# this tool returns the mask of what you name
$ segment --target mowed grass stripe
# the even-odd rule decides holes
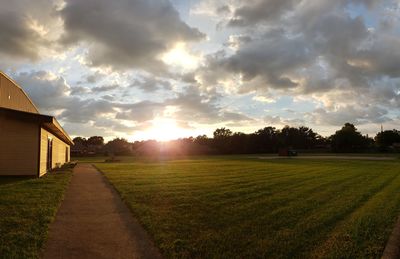
[[[355,256],[360,249],[362,252],[362,257],[375,257],[383,252],[383,248],[386,243],[393,226],[395,220],[400,212],[399,205],[400,207],[400,176],[397,176],[390,184],[380,192],[375,195],[355,211],[346,219],[337,224],[335,228],[330,234],[328,238],[317,248],[313,252],[314,257],[324,258],[329,257],[344,257],[344,255],[351,257]],[[375,211],[379,211],[379,213],[372,213]],[[377,226],[383,226],[378,229]]]
[[[387,201],[398,191],[390,186],[398,184],[400,171],[392,169],[399,167],[398,161],[375,161],[281,160],[277,161],[238,159],[233,160],[225,159],[195,160],[116,164],[98,164],[126,201],[134,213],[154,238],[159,247],[167,258],[250,258],[325,257],[364,257],[366,248],[372,257],[379,257],[384,245],[382,241],[388,237],[387,229],[392,226],[399,210],[400,204]],[[372,215],[378,219],[379,212],[375,196],[382,202],[390,204],[385,222],[378,221],[369,226],[374,228],[373,233],[382,233],[371,238],[377,238],[376,244],[369,240],[363,239],[347,252],[336,254],[334,248],[341,246],[343,230],[353,229],[357,221],[352,219],[362,211],[362,215]]]
[[[347,189],[342,194],[322,203],[315,203],[310,206],[299,209],[297,209],[299,216],[298,222],[293,221],[285,223],[291,231],[286,231],[282,233],[278,232],[276,235],[279,241],[286,238],[289,245],[289,249],[286,249],[286,253],[289,253],[289,256],[293,256],[308,252],[309,249],[304,250],[305,247],[308,248],[319,242],[323,236],[327,234],[338,222],[344,220],[348,215],[352,213],[368,201],[370,197],[372,197],[393,181],[394,177],[381,177],[371,183],[365,182],[360,182],[352,186],[351,190]],[[296,239],[291,238],[292,234],[296,234]],[[314,199],[307,199],[305,203],[308,203]],[[280,252],[275,250],[274,253]]]
[[[179,183],[166,181],[165,178],[159,179],[159,184],[165,187],[170,187],[174,190],[179,187],[196,188],[196,186],[201,185],[201,188],[205,188],[204,185],[205,184],[211,189],[215,189],[214,185],[218,185],[218,189],[221,193],[225,193],[227,190],[231,190],[232,184],[234,184],[236,189],[240,189],[247,186],[251,185],[255,185],[259,182],[252,180],[250,183],[246,173],[238,172],[242,175],[241,178],[243,183],[233,182],[225,183],[227,182],[224,177],[224,181],[217,181],[213,178],[211,179],[203,174],[200,175],[198,181],[193,181],[194,179],[189,182],[178,181]],[[295,179],[289,178],[286,176],[280,176],[280,178],[286,181],[275,181],[278,179],[271,180],[265,172],[265,168],[261,168],[264,170],[263,177],[257,181],[264,183],[268,181],[272,185],[277,185],[279,184],[278,188],[291,188],[290,182],[291,183],[296,186],[302,185],[302,182],[308,180],[314,180],[316,176],[321,177],[325,175],[328,177],[330,176],[317,171],[314,175],[309,174],[306,178],[304,173],[299,175],[297,168]],[[216,179],[221,179],[221,171]],[[277,172],[275,173],[285,175],[285,172]],[[160,187],[154,184],[154,188],[158,188]],[[142,172],[138,172],[138,174],[142,174]],[[148,189],[148,186],[143,187]],[[141,176],[137,176],[139,181],[139,177]],[[141,185],[145,185],[143,182]]]
[[[313,226],[308,224],[309,222],[316,223],[320,222],[326,228],[321,228],[325,230],[330,221],[334,222],[331,217],[327,219],[321,218],[312,218],[313,215],[320,213],[324,215],[322,211],[315,213],[319,210],[319,204],[313,204],[308,202],[300,203],[297,200],[295,203],[289,204],[285,207],[281,208],[276,212],[272,211],[266,218],[265,216],[258,220],[258,222],[262,222],[268,230],[263,232],[261,236],[272,232],[276,240],[270,241],[270,246],[275,248],[273,249],[269,249],[265,246],[263,251],[270,251],[263,256],[275,256],[283,251],[278,251],[274,242],[286,243],[289,247],[283,247],[285,253],[289,253],[291,256],[298,255],[300,251],[296,251],[298,247],[303,247],[308,242],[310,242],[310,233],[314,229],[320,233],[320,225]],[[256,216],[254,211],[248,214],[253,218],[248,221],[253,221]],[[308,197],[305,201],[313,201],[315,197]],[[338,214],[329,213],[325,215],[332,216],[333,214],[336,218]],[[302,217],[306,217],[303,224]],[[260,205],[255,204],[254,209]],[[301,204],[301,206],[296,206],[297,204]],[[318,235],[315,239],[318,241]],[[330,189],[325,192],[329,193]],[[302,206],[305,204],[310,206]],[[338,209],[336,205],[334,209]],[[285,226],[284,230],[281,226]],[[305,235],[301,235],[304,231]]]

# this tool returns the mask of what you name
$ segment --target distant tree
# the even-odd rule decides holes
[[[195,143],[201,145],[209,145],[211,139],[206,136],[208,135],[200,135],[198,136],[194,139],[194,141]]]
[[[235,133],[229,137],[228,146],[229,144],[229,150],[226,152],[233,154],[243,154],[248,152],[247,141],[248,137],[249,136],[241,132],[237,132]]]
[[[224,154],[228,153],[232,153],[231,149],[229,146],[229,139],[232,135],[232,131],[223,127],[224,128],[219,128],[214,131],[213,136],[214,136],[213,140],[214,146],[220,153],[224,153]]]
[[[103,146],[104,144],[104,138],[100,136],[93,136],[89,138],[88,137],[87,144],[90,145],[99,146]]]
[[[335,152],[358,152],[366,149],[370,143],[370,139],[368,137],[364,137],[361,133],[357,131],[356,127],[350,123],[346,123],[343,127],[330,137],[332,149]]]
[[[119,155],[129,155],[132,153],[131,144],[126,140],[122,138],[115,138],[107,143],[105,146],[105,150],[110,154]]]
[[[74,144],[77,145],[77,144],[82,146],[86,146],[87,144],[87,140],[85,138],[81,137],[75,137],[73,140]]]
[[[81,137],[75,137],[73,140],[74,145],[72,146],[71,147],[71,155],[74,156],[82,156],[86,154],[87,152],[87,141],[85,138]]]
[[[318,141],[317,139],[319,135],[309,128],[304,126],[301,126],[297,128],[288,126],[286,126],[279,132],[279,146],[284,147],[291,147],[297,149],[309,149],[313,148],[317,145]]]
[[[278,138],[279,131],[274,127],[266,127],[262,129],[261,129],[250,135],[250,140],[251,144],[250,144],[252,152],[253,153],[268,153],[277,152],[279,139]]]
[[[394,129],[395,130],[386,130],[378,133],[375,138],[376,144],[379,148],[382,151],[386,151],[395,143],[400,143],[400,132]]]
[[[215,140],[216,139],[226,139],[231,136],[232,136],[232,131],[229,129],[227,129],[223,127],[224,128],[219,128],[215,130],[213,134]]]

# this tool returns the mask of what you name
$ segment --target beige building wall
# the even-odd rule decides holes
[[[0,107],[22,111],[34,113],[38,113],[38,111],[31,101],[21,88],[18,86],[10,79],[0,72]]]
[[[25,122],[21,120],[14,119],[0,115],[0,175],[28,175],[37,176],[38,172],[38,164],[39,154],[38,150],[39,136],[39,127],[37,124],[30,122]]]
[[[41,152],[40,153],[40,176],[46,173],[47,164],[48,138],[52,139],[52,169],[60,166],[65,163],[70,161],[70,146],[65,143],[49,132],[41,127],[41,132],[40,137],[41,135],[40,148]]]

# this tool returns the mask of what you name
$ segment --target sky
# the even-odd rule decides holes
[[[235,132],[250,133],[267,126],[307,126],[324,136],[330,136],[346,122],[353,123],[364,134],[374,135],[381,129],[400,129],[400,0],[394,0],[191,0],[84,0],[16,0],[10,1],[0,0],[0,69],[9,75],[25,90],[42,113],[55,116],[71,136],[103,136],[108,140],[120,136],[131,141],[149,139],[165,140],[205,134],[211,136],[215,128],[226,127]]]

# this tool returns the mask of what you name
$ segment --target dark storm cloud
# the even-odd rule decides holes
[[[65,6],[61,11],[61,15],[64,21],[64,28],[65,32],[61,40],[62,44],[69,46],[82,42],[86,42],[89,48],[87,58],[90,63],[95,66],[111,66],[116,69],[128,69],[137,68],[155,72],[165,70],[163,63],[158,60],[157,56],[166,51],[179,41],[197,41],[204,38],[204,34],[194,28],[190,27],[180,19],[179,15],[169,1],[163,0],[123,0],[119,1],[97,0],[82,1],[78,0],[67,0]]]

